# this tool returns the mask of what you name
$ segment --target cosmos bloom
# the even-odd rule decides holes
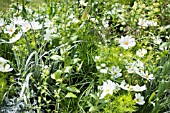
[[[134,99],[137,104],[142,105],[145,103],[143,95],[142,97],[140,93],[135,93],[135,99]]]
[[[0,58],[0,71],[3,72],[9,72],[13,70],[13,68],[10,68],[10,65],[6,63],[9,61],[1,57]]]
[[[18,25],[22,25],[22,24],[24,21],[21,16],[17,17],[14,17],[12,21],[14,22],[14,24]]]
[[[12,35],[15,31],[16,30],[15,25],[11,23],[10,25],[7,25],[5,31],[4,29],[4,33],[8,33],[11,37]]]
[[[138,25],[143,27],[147,27],[148,25],[147,21],[145,19],[139,18],[138,23]]]
[[[79,1],[80,5],[85,6],[87,6],[88,2],[85,2],[85,0],[81,0]]]
[[[111,73],[113,76],[113,78],[117,78],[122,76],[122,75],[121,71],[123,70],[119,69],[118,65],[116,68],[116,66],[112,66]]]
[[[31,26],[29,22],[27,21],[26,21],[22,23],[21,28],[23,32],[26,32],[30,30]]]
[[[148,81],[151,80],[155,79],[153,75],[154,74],[149,74],[148,71],[144,72],[145,71],[141,71],[140,76],[148,80]]]
[[[140,57],[144,57],[144,56],[147,52],[147,50],[142,48],[143,49],[139,49],[136,53],[136,55]]]
[[[9,67],[11,66],[8,64],[1,64],[0,67],[0,71],[3,72],[9,72],[13,70],[14,69]]]
[[[103,99],[105,96],[109,94],[112,95],[114,90],[118,90],[118,84],[115,83],[110,80],[107,80],[107,81],[103,83],[103,85],[98,87],[102,92],[102,93],[99,99]]]
[[[31,24],[33,30],[37,30],[42,28],[42,24],[41,24],[38,22],[32,21]]]
[[[146,86],[147,85],[139,86],[138,84],[134,86],[133,87],[133,91],[138,92],[139,92],[143,91],[147,89]]]
[[[0,27],[4,25],[5,25],[5,23],[4,19],[1,18],[0,21]]]
[[[120,40],[119,38],[119,42],[120,46],[124,48],[125,49],[127,49],[136,45],[135,39],[128,35],[124,37],[123,35],[121,38]]]
[[[2,57],[0,57],[0,65],[3,64],[7,63],[9,61],[7,60]]]
[[[140,18],[139,17],[138,24],[138,25],[144,27],[153,26],[157,26],[157,22],[155,22],[151,20],[147,20]]]
[[[53,25],[54,23],[48,19],[46,18],[45,20],[44,27],[53,27]]]
[[[9,43],[13,43],[17,41],[21,38],[22,34],[20,31],[19,33],[14,36],[16,37],[11,38],[9,41]]]

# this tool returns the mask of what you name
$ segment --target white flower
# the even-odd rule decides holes
[[[11,38],[9,41],[9,43],[13,43],[17,41],[21,38],[22,34],[20,31],[19,33],[14,36],[16,37]]]
[[[153,40],[154,43],[159,45],[159,43],[160,45],[162,41],[163,40],[158,37],[154,38],[154,42]]]
[[[143,27],[147,27],[148,25],[147,21],[145,19],[139,18],[138,23],[138,25]]]
[[[108,21],[104,18],[103,17],[102,23],[105,28],[108,28],[109,26],[109,21]]]
[[[5,23],[5,22],[3,18],[1,18],[0,21],[0,27],[6,24]]]
[[[157,26],[157,22],[151,21],[147,21],[147,24],[150,26]]]
[[[14,24],[21,25],[23,25],[21,24],[25,22],[24,21],[21,16],[17,17],[14,17],[13,20]]]
[[[88,2],[84,3],[86,2],[83,0],[81,0],[79,1],[80,5],[85,6],[87,6]]]
[[[0,71],[3,72],[9,72],[13,70],[14,69],[9,67],[11,66],[8,64],[1,64],[0,67]]]
[[[147,50],[142,48],[143,49],[139,49],[136,53],[136,55],[140,57],[144,57],[144,56],[147,52]]]
[[[123,70],[119,69],[118,65],[116,68],[116,66],[112,66],[111,73],[113,76],[113,78],[117,78],[122,76],[122,75],[121,71]]]
[[[141,60],[136,60],[138,61],[134,62],[134,66],[133,69],[136,74],[140,74],[140,70],[141,72],[144,68],[144,66],[143,62],[139,61]]]
[[[134,73],[134,63],[128,63],[127,66],[125,66],[129,74],[130,73]]]
[[[75,17],[72,13],[68,18],[69,19],[73,19]]]
[[[103,69],[100,69],[100,73],[106,74],[108,72],[107,68]]]
[[[101,57],[99,56],[95,56],[94,60],[95,62],[99,60]]]
[[[94,23],[98,23],[98,20],[95,18],[91,18],[90,20]]]
[[[133,87],[133,91],[139,92],[143,91],[147,89],[146,86],[147,85],[139,86],[138,84],[134,86]]]
[[[151,21],[152,20],[147,20],[140,18],[139,17],[138,24],[138,25],[144,27],[153,26],[157,26],[157,22]]]
[[[140,76],[148,80],[152,80],[155,79],[153,75],[154,74],[149,74],[147,70],[145,73],[142,71],[141,70]]]
[[[46,29],[46,34],[44,36],[44,40],[50,41],[51,39],[52,41],[51,35],[53,31],[50,29]]]
[[[9,61],[7,60],[2,57],[0,57],[0,65],[3,64],[7,63]]]
[[[103,63],[102,62],[101,67],[106,67],[106,65],[107,64]]]
[[[78,23],[79,21],[79,19],[75,18],[73,18],[72,22],[74,23]]]
[[[135,39],[128,35],[124,37],[123,35],[121,38],[122,39],[119,39],[120,46],[124,48],[125,49],[127,49],[136,45]]]
[[[31,27],[30,23],[27,21],[26,21],[21,24],[21,28],[23,32],[27,32]]]
[[[38,22],[33,21],[31,22],[32,28],[33,30],[37,30],[42,28],[42,24],[41,24]]]
[[[126,83],[124,79],[119,86],[121,87],[119,88],[121,88],[128,91],[133,91],[133,86]]]
[[[8,33],[11,37],[12,35],[15,31],[16,30],[15,25],[11,23],[10,25],[7,25],[5,31],[4,29],[4,33]]]
[[[142,105],[145,103],[143,95],[142,97],[140,93],[135,93],[135,99],[133,100],[135,100],[137,104]]]
[[[114,90],[119,90],[118,86],[119,85],[115,83],[110,80],[107,80],[107,81],[103,83],[103,85],[98,87],[102,92],[102,93],[99,99],[103,99],[105,96],[109,94],[112,95]]]
[[[46,17],[44,25],[46,27],[53,27],[53,25],[54,23],[48,19]]]

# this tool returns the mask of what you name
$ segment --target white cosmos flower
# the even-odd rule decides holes
[[[157,22],[151,21],[147,21],[147,24],[150,26],[157,26]]]
[[[9,41],[9,43],[13,43],[17,41],[21,38],[22,34],[20,31],[19,33],[14,36],[16,37],[11,38]]]
[[[24,21],[21,16],[17,17],[14,17],[13,20],[14,24],[21,25],[22,25],[22,24]]]
[[[159,43],[160,45],[162,41],[163,40],[158,37],[154,38],[154,42],[153,40],[154,43],[159,45]]]
[[[142,62],[139,60],[136,61],[132,63],[128,63],[127,66],[125,66],[129,74],[130,73],[135,73],[140,75],[140,72],[144,69],[144,65],[143,62]]]
[[[85,0],[81,0],[79,1],[80,5],[85,6],[87,6],[88,2],[83,1]]]
[[[121,86],[119,87],[125,90],[130,91],[141,92],[147,89],[146,86],[147,85],[139,86],[138,84],[134,86],[131,85],[126,83],[124,79],[119,86]]]
[[[16,30],[15,25],[11,23],[10,25],[7,25],[5,31],[4,29],[4,33],[8,33],[11,37],[12,35],[15,31]]]
[[[144,56],[147,52],[147,50],[142,48],[143,49],[139,49],[136,53],[136,55],[140,57],[144,57]]]
[[[119,88],[121,88],[128,91],[133,91],[133,86],[126,83],[124,79],[119,86],[121,87]]]
[[[31,22],[32,28],[33,30],[37,30],[42,28],[42,24],[41,24],[38,22],[33,21]]]
[[[130,73],[134,73],[134,63],[128,63],[127,66],[125,66],[129,74]]]
[[[54,23],[48,19],[46,17],[44,25],[46,27],[53,27],[53,25]]]
[[[141,60],[136,60],[138,61],[134,62],[134,66],[133,69],[135,73],[140,75],[140,73],[143,69],[144,71],[144,66],[143,62],[139,61]]]
[[[119,69],[118,65],[116,68],[116,66],[112,66],[111,73],[113,76],[111,77],[116,78],[123,76],[122,75],[121,71],[123,70]]]
[[[140,93],[135,93],[135,99],[133,100],[135,100],[137,104],[142,105],[145,103],[143,95],[142,97]]]
[[[148,71],[144,72],[145,71],[141,71],[140,76],[148,80],[152,80],[155,79],[153,75],[154,74],[149,74]]]
[[[147,89],[146,86],[147,85],[139,86],[138,84],[134,86],[133,87],[133,91],[137,92],[141,92]]]
[[[26,21],[21,24],[21,28],[23,32],[28,32],[26,31],[30,30],[31,26],[29,22],[27,21]]]
[[[138,23],[138,25],[143,27],[147,27],[148,25],[147,21],[145,19],[139,18]]]
[[[108,71],[108,69],[106,68],[102,69],[100,69],[100,73],[106,74]]]
[[[75,18],[73,18],[72,22],[74,23],[78,23],[79,21],[79,19]]]
[[[3,64],[7,63],[9,61],[7,60],[2,57],[0,57],[0,65]]]
[[[101,57],[99,56],[95,56],[94,60],[95,62],[99,60]]]
[[[44,36],[44,40],[50,41],[51,39],[52,41],[51,36],[51,35],[53,31],[50,29],[46,29],[46,34]]]
[[[9,67],[11,66],[8,64],[1,64],[0,67],[0,71],[3,72],[9,72],[13,70],[14,69]]]
[[[140,18],[139,17],[138,24],[138,25],[144,27],[153,26],[157,26],[157,22],[155,22],[151,20],[147,20]]]
[[[124,48],[125,49],[127,49],[136,45],[135,39],[128,35],[124,37],[123,35],[121,38],[120,40],[119,38],[119,42],[120,46]]]
[[[5,23],[5,22],[3,18],[1,18],[0,21],[0,27],[6,24]]]
[[[112,95],[114,90],[118,91],[119,90],[118,86],[119,85],[115,83],[110,80],[107,80],[107,81],[103,83],[103,85],[98,87],[102,92],[102,94],[101,94],[99,99],[103,99],[105,96],[109,94]]]

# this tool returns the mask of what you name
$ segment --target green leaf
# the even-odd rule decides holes
[[[98,108],[94,106],[92,106],[91,108],[90,106],[89,112],[93,112],[97,111]]]
[[[164,42],[160,47],[160,48],[169,47],[170,47],[170,42]]]
[[[163,67],[162,73],[164,74],[162,75],[167,75],[170,71],[170,62],[166,62]]]
[[[150,97],[148,102],[149,102],[154,98],[156,93],[154,92],[153,92]]]
[[[154,107],[155,108],[153,108],[151,113],[158,113],[160,108],[160,106],[158,102],[157,101]]]
[[[68,93],[67,94],[65,97],[68,98],[72,97],[70,98],[76,98],[78,97],[74,94],[70,92]]]
[[[59,80],[62,73],[62,71],[61,70],[57,70],[55,73],[51,74],[51,78],[56,80],[57,82],[58,80],[58,78]]]
[[[68,90],[72,92],[80,93],[80,89],[79,91],[76,87],[70,86],[72,87],[67,87],[67,91]]]
[[[54,60],[59,60],[63,61],[63,58],[61,56],[57,55],[52,55],[50,58]]]
[[[166,81],[162,80],[159,85],[158,88],[158,97],[162,96],[165,90],[168,90],[166,89],[170,88],[170,81]]]
[[[65,65],[66,66],[64,67],[69,66],[72,64],[72,58],[69,56],[68,55],[65,59],[65,63],[64,61]]]

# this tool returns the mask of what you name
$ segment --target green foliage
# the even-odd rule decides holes
[[[45,0],[41,1],[33,0],[23,0],[12,3],[10,11],[0,14],[6,23],[0,27],[0,57],[7,59],[9,64],[13,69],[11,72],[4,72],[0,73],[0,95],[2,102],[0,112],[44,112],[51,113],[55,112],[68,113],[83,113],[87,112],[98,113],[117,113],[150,112],[155,113],[168,111],[170,106],[169,85],[170,85],[169,74],[170,65],[169,60],[169,13],[170,8],[168,2],[161,0],[154,1],[136,0],[85,0],[85,4],[71,0]],[[23,24],[15,24],[16,29],[11,37],[5,30],[7,25],[14,24],[15,17],[20,17],[29,24],[34,21],[43,26],[39,29],[33,29],[34,23],[27,32],[23,32]],[[120,46],[120,39],[126,36],[131,36],[135,41],[135,46],[127,48]],[[22,32],[22,36],[14,42],[10,43],[11,39],[15,39],[18,32]],[[136,93],[142,94],[140,98],[144,103],[135,101]],[[145,49],[147,53],[136,54],[140,49]],[[4,65],[0,64],[0,71],[4,71]],[[113,82],[112,87],[106,80]],[[127,45],[132,42],[125,42],[122,44]],[[100,98],[102,94],[106,94],[104,98]],[[141,18],[144,22],[138,23]],[[123,84],[123,79],[127,84]],[[130,63],[134,65],[129,66]],[[141,91],[134,91],[136,90],[143,90]],[[136,105],[140,103],[142,105]]]
[[[131,113],[136,111],[137,109],[138,108],[134,105],[136,104],[134,100],[133,100],[131,95],[130,94],[126,94],[124,95],[116,96],[115,95],[111,101],[109,101],[104,110],[105,110],[105,113],[111,113],[109,112],[116,113]]]

